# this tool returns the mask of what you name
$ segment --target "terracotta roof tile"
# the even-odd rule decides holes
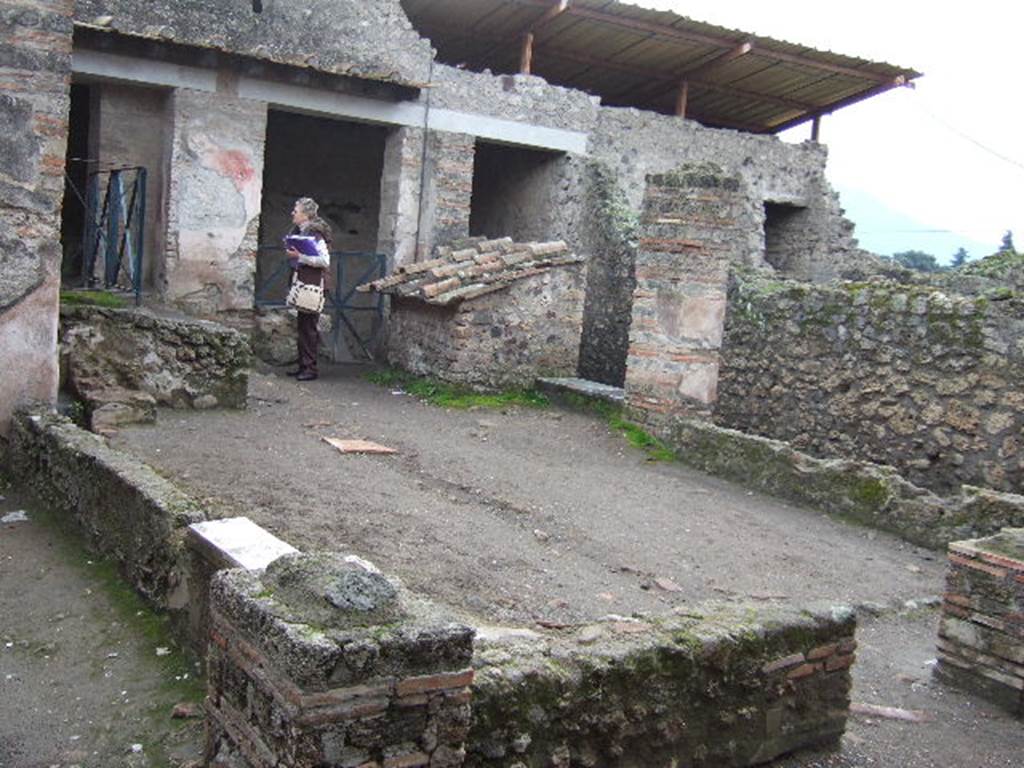
[[[447,305],[470,299],[507,288],[514,282],[560,266],[582,262],[583,258],[571,252],[564,241],[516,243],[510,238],[493,239],[467,238],[437,249],[438,258],[399,267],[393,275],[358,286],[357,290],[363,292],[373,291],[417,299],[433,304]]]

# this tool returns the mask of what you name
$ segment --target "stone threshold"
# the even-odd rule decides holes
[[[568,394],[574,394],[589,400],[606,402],[616,405],[623,405],[625,401],[625,388],[618,387],[574,377],[566,377],[564,378],[539,378],[535,384],[540,391],[557,396]]]

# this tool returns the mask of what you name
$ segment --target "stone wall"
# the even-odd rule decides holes
[[[845,459],[820,459],[802,453],[787,443],[716,426],[705,421],[678,418],[656,430],[686,464],[707,473],[737,482],[742,485],[874,528],[890,531],[916,544],[935,549],[944,549],[949,542],[968,537],[986,536],[1008,526],[1024,526],[1024,496],[963,485],[958,495],[942,497],[908,482],[892,467]]]
[[[582,322],[584,275],[583,263],[576,263],[559,267],[511,284],[507,289],[448,307],[393,297],[388,354],[389,362],[410,372],[476,388],[493,389],[530,387],[540,376],[572,376],[576,371]]]
[[[930,286],[872,282],[814,286],[741,277],[731,288],[715,422],[724,426],[788,441],[797,449],[819,456],[851,457],[894,466],[911,482],[941,492],[955,491],[964,483],[1018,493],[1024,480],[1024,454],[1019,435],[1024,424],[1024,396],[1019,387],[1024,371],[1024,303],[949,296]]]
[[[86,414],[93,429],[112,427],[127,421],[145,421],[155,419],[155,405],[183,408],[246,408],[250,355],[248,340],[236,331],[210,322],[159,317],[148,311],[65,306],[61,312],[61,361],[68,388],[86,404]]]
[[[412,28],[398,0],[361,0],[357,2],[338,2],[334,0],[308,0],[301,4],[262,2],[262,13],[254,13],[252,2],[229,0],[187,3],[146,0],[76,0],[76,20],[99,23],[123,34],[156,40],[168,40],[202,49],[223,51],[301,67],[314,67],[327,72],[374,80],[398,80],[408,82],[427,82],[431,48]]]
[[[938,643],[938,664],[933,671],[938,679],[977,694],[1002,706],[1018,717],[1024,718],[1024,528],[1004,530],[996,535],[985,539],[952,543],[949,548],[949,564]]]
[[[834,277],[845,261],[856,258],[856,241],[852,239],[852,225],[843,218],[838,199],[825,178],[827,148],[817,143],[788,144],[773,136],[762,136],[730,130],[705,128],[694,121],[632,109],[602,108],[591,141],[591,156],[606,164],[619,180],[631,205],[639,211],[644,197],[647,175],[667,173],[685,164],[715,163],[725,174],[739,179],[743,205],[737,212],[736,250],[732,264],[765,267],[765,203],[784,203],[805,210],[801,229],[802,250],[786,260],[787,274],[800,279],[822,280]]]
[[[673,173],[648,177],[640,225],[625,383],[626,401],[635,418],[644,423],[658,423],[674,416],[710,413],[716,399],[720,347],[725,310],[728,264],[736,257],[739,209],[744,201],[739,193],[739,180],[723,173],[716,165],[683,166]]]
[[[61,257],[59,215],[64,187],[63,173],[68,123],[71,53],[71,0],[11,1],[0,7],[0,139],[0,359],[6,363],[0,376],[0,437],[7,434],[14,409],[20,404],[32,401],[55,402],[57,391],[57,320]]]
[[[127,581],[157,607],[177,611],[184,609],[188,601],[184,539],[187,525],[204,520],[207,515],[196,503],[142,462],[110,448],[102,438],[81,429],[65,418],[51,414],[20,412],[14,420],[6,459],[10,475],[54,509],[67,516],[84,531],[91,548],[115,560]]]
[[[751,766],[800,748],[836,745],[843,733],[849,704],[850,668],[854,660],[854,619],[851,612],[837,608],[800,611],[749,606],[704,604],[689,607],[678,615],[655,621],[612,619],[582,628],[557,640],[527,632],[481,631],[477,639],[476,668],[466,766],[504,768],[519,766],[591,766],[605,768],[644,768],[674,765]]]
[[[160,286],[163,299],[197,316],[235,310],[251,310],[254,300],[256,257],[262,190],[267,104],[234,98],[227,93],[209,93],[176,88],[171,99],[174,120],[170,175],[167,249],[163,273],[167,282]]]
[[[418,254],[418,220],[421,192],[421,179],[423,171],[423,156],[424,130],[401,127],[390,130],[385,141],[381,190],[381,209],[379,222],[378,247],[388,258],[390,268],[414,262]]]
[[[422,188],[423,207],[418,226],[418,250],[421,260],[428,258],[434,246],[468,236],[473,186],[475,139],[471,135],[438,131],[430,131],[427,136],[427,149],[423,161],[426,166]]]

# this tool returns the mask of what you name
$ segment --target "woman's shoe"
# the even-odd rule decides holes
[[[319,377],[316,373],[309,371],[301,371],[296,376],[296,381],[308,381],[315,380]]]
[[[292,370],[286,372],[286,375],[290,377],[297,377],[303,373],[303,369],[300,368]]]

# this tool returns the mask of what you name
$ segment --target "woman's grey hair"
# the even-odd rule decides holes
[[[309,197],[303,197],[295,201],[295,208],[305,214],[309,218],[311,219],[316,217],[318,213],[318,205],[315,200]]]

